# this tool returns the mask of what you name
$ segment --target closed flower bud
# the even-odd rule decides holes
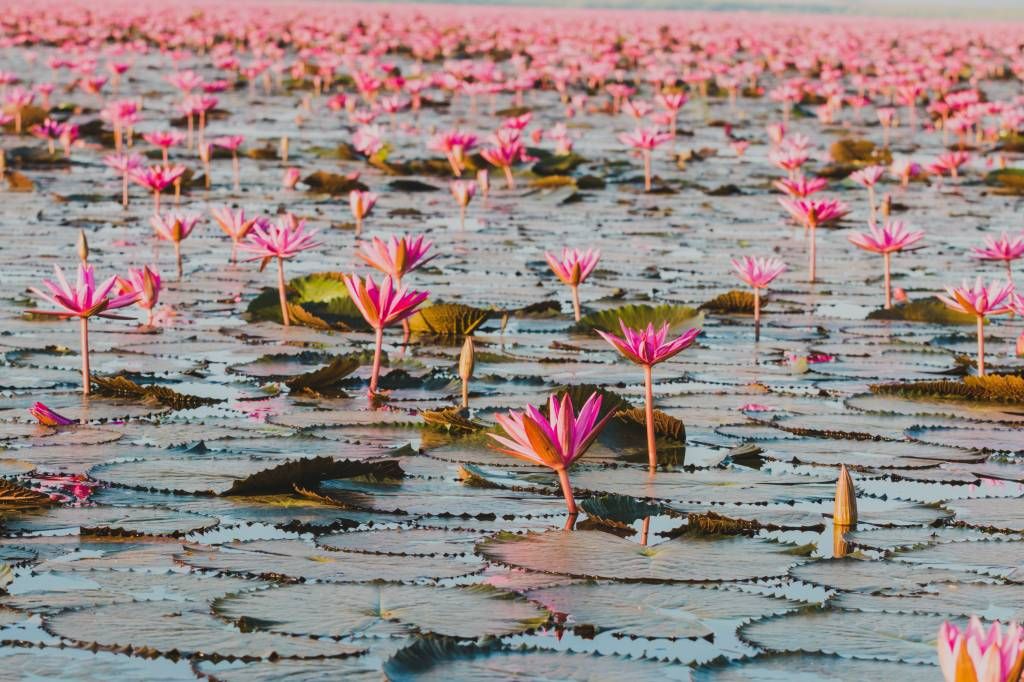
[[[833,519],[834,525],[851,526],[857,523],[858,513],[857,515],[856,492],[852,478],[845,465],[842,465],[837,483]]]
[[[86,236],[84,230],[80,229],[77,242],[77,250],[80,260],[84,263],[88,261],[89,249]]]

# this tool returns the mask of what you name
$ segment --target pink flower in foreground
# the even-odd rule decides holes
[[[349,198],[350,209],[356,222],[356,236],[361,235],[363,221],[366,216],[370,214],[378,199],[378,195],[371,192],[354,189],[350,191]]]
[[[417,306],[427,298],[428,292],[410,291],[394,282],[390,276],[386,276],[378,286],[369,274],[363,282],[356,274],[343,277],[350,296],[368,324],[376,330],[376,340],[374,361],[369,390],[371,395],[376,393],[379,377],[384,328],[409,317],[415,313]]]
[[[649,324],[646,330],[635,330],[626,326],[620,318],[620,327],[623,333],[621,338],[609,333],[598,331],[599,335],[619,351],[622,355],[643,367],[645,378],[645,399],[649,468],[653,474],[657,465],[657,456],[655,440],[653,404],[653,366],[670,358],[692,345],[701,330],[697,328],[690,329],[673,341],[667,340],[670,327],[667,322],[656,332],[653,324]]]
[[[434,242],[428,241],[421,235],[414,237],[408,236],[392,237],[386,242],[374,236],[371,244],[365,244],[355,254],[371,266],[391,277],[399,286],[404,275],[420,267],[435,257],[426,255]]]
[[[42,425],[56,427],[76,424],[76,422],[61,415],[44,404],[40,402],[35,402],[29,409],[30,414]]]
[[[869,233],[852,233],[848,238],[853,244],[862,249],[883,255],[884,263],[884,275],[885,309],[890,309],[892,304],[891,283],[891,254],[902,250],[922,239],[924,235],[924,231],[906,231],[903,221],[887,221],[880,229],[875,223],[869,223]]]
[[[596,391],[588,399],[576,415],[569,394],[564,394],[560,401],[556,395],[550,396],[547,416],[534,406],[528,404],[523,412],[510,411],[507,415],[497,414],[494,416],[507,435],[487,434],[501,446],[496,449],[513,457],[551,468],[558,473],[561,488],[570,514],[576,514],[577,510],[568,476],[567,469],[586,452],[614,414],[614,409],[599,420],[602,398]]]
[[[154,309],[158,302],[161,285],[161,278],[155,268],[146,265],[141,268],[130,268],[127,277],[118,277],[118,285],[121,295],[134,294],[138,296],[136,303],[147,312],[147,325],[152,327],[153,321]]]
[[[993,622],[987,632],[978,618],[973,615],[964,631],[947,621],[940,626],[937,643],[939,663],[945,682],[1018,682],[1024,667],[1024,629],[1017,623],[1009,623],[1004,631],[999,621]]]
[[[283,262],[304,251],[320,247],[322,243],[315,241],[316,230],[307,232],[304,221],[297,221],[288,213],[284,218],[274,223],[255,225],[249,233],[246,242],[241,245],[241,249],[254,254],[249,260],[261,260],[260,271],[264,269],[271,259],[277,259],[279,299],[283,323],[286,327],[290,325],[286,293],[286,287]]]
[[[765,288],[786,270],[787,266],[778,258],[755,257],[747,256],[740,259],[733,259],[731,263],[739,278],[754,289],[755,341],[759,341],[760,327],[761,290]]]
[[[82,361],[83,394],[88,395],[90,391],[90,382],[88,336],[88,318],[95,316],[116,319],[128,319],[108,312],[133,304],[137,299],[137,294],[112,295],[112,291],[117,281],[116,275],[98,285],[95,283],[93,267],[86,264],[79,264],[78,277],[75,286],[69,284],[59,266],[54,267],[56,282],[49,280],[43,280],[44,285],[51,293],[45,293],[35,287],[30,289],[34,294],[58,308],[58,310],[29,310],[33,314],[50,315],[66,319],[76,317],[80,319],[80,329]]]
[[[987,288],[979,275],[973,287],[965,280],[961,287],[947,287],[947,296],[937,296],[950,309],[975,316],[977,321],[978,369],[979,376],[985,375],[984,358],[984,320],[986,316],[1012,313],[1015,299],[1013,284],[994,281]]]
[[[581,318],[578,290],[578,286],[583,283],[595,268],[600,258],[600,251],[592,249],[583,252],[576,249],[563,248],[561,259],[549,252],[545,252],[545,257],[551,269],[561,281],[571,287],[575,321],[579,322]]]
[[[1024,257],[1024,236],[1011,238],[1004,232],[999,239],[986,237],[986,246],[982,248],[973,248],[972,255],[976,258],[983,260],[998,261],[1003,261],[1006,267],[1008,279],[1012,282],[1012,261]]]

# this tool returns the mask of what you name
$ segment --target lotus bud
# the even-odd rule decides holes
[[[892,210],[892,198],[891,194],[886,194],[883,198],[881,206],[881,213],[884,219],[888,220],[891,214]]]
[[[473,374],[475,361],[475,352],[473,338],[467,335],[461,351],[459,363],[459,375],[462,381],[462,407],[468,407],[469,382]]]
[[[1022,331],[1016,342],[1016,353],[1017,357],[1024,358],[1024,331]]]
[[[852,478],[845,465],[842,465],[837,483],[834,506],[833,523],[837,526],[852,526],[857,523],[856,492]]]
[[[287,163],[289,154],[289,140],[288,136],[282,136],[280,140],[280,147],[279,151],[280,157],[283,163]]]
[[[896,303],[904,304],[909,302],[909,298],[905,290],[900,287],[896,287],[893,291],[893,297]]]
[[[849,543],[845,537],[845,533],[851,530],[851,526],[833,525],[833,558],[844,558],[849,552]]]
[[[77,249],[78,255],[83,264],[87,263],[89,254],[89,249],[86,236],[84,230],[80,229],[79,231],[77,243]]]

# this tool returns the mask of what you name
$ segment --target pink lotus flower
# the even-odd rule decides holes
[[[622,143],[633,148],[641,153],[644,161],[645,191],[650,193],[651,187],[651,162],[653,150],[673,138],[670,134],[654,128],[638,128],[630,133],[623,133],[618,136]]]
[[[297,168],[291,167],[284,170],[282,178],[282,186],[284,189],[293,190],[301,179],[301,171]]]
[[[142,169],[138,169],[131,173],[131,177],[134,181],[152,191],[154,196],[154,214],[158,216],[160,207],[160,193],[172,184],[179,182],[186,170],[184,166],[178,165],[169,167],[157,165]]]
[[[532,161],[533,157],[529,156],[517,130],[511,129],[502,129],[491,138],[494,146],[484,149],[480,155],[489,163],[497,168],[501,168],[505,176],[507,189],[515,189],[515,182],[512,172],[512,166],[518,163]]]
[[[375,125],[371,126],[364,125],[357,130],[353,137],[353,147],[360,153],[368,157],[374,156],[384,148],[383,131],[380,127]]]
[[[998,621],[993,622],[987,633],[978,617],[972,616],[967,627],[963,630],[948,622],[944,622],[939,629],[937,645],[940,668],[946,682],[1018,682],[1024,668],[1024,629],[1017,623],[1008,623],[1005,632]]]
[[[370,214],[378,199],[378,195],[372,192],[353,189],[350,191],[349,198],[350,209],[356,222],[356,228],[355,233],[357,237],[361,234],[363,222],[365,217]]]
[[[380,368],[384,328],[409,317],[416,312],[416,307],[427,298],[428,292],[410,291],[394,282],[390,276],[386,276],[378,287],[371,276],[367,276],[365,282],[353,274],[344,278],[350,297],[362,314],[367,323],[376,330],[376,342],[373,367],[369,389],[371,396],[377,393]]]
[[[163,163],[166,167],[168,160],[169,148],[181,144],[185,139],[184,135],[175,131],[163,131],[143,134],[143,139],[161,150]]]
[[[551,468],[557,472],[569,514],[573,515],[578,513],[567,471],[589,448],[614,414],[612,410],[602,419],[598,419],[603,398],[597,393],[593,393],[576,415],[569,395],[565,394],[560,401],[556,395],[550,395],[547,418],[535,407],[529,404],[523,412],[510,412],[506,415],[496,414],[495,417],[507,435],[487,434],[501,446],[497,450],[516,458]]]
[[[316,231],[306,231],[305,221],[297,221],[290,213],[275,223],[254,225],[248,235],[247,240],[240,248],[255,255],[249,261],[260,260],[260,272],[264,269],[271,259],[277,259],[278,288],[283,326],[290,326],[290,318],[288,310],[283,262],[304,251],[321,247],[322,243],[315,241]]]
[[[816,230],[818,226],[838,221],[849,212],[848,207],[842,202],[838,200],[815,200],[809,199],[799,200],[779,198],[779,202],[799,224],[803,225],[809,232],[810,237],[809,260],[809,276],[808,281],[813,283],[816,279]]]
[[[190,236],[202,217],[198,214],[186,214],[173,212],[165,215],[157,214],[151,217],[150,222],[158,239],[174,243],[178,279],[181,279],[183,269],[182,265],[181,242]]]
[[[656,470],[657,460],[654,425],[653,404],[653,366],[670,358],[692,345],[701,330],[697,328],[690,329],[673,341],[666,341],[670,327],[667,322],[656,332],[653,324],[649,324],[646,330],[635,330],[626,326],[620,318],[620,327],[623,334],[622,338],[599,330],[597,333],[627,358],[643,367],[645,378],[645,401],[649,466],[652,473]]]
[[[908,186],[910,180],[921,174],[922,168],[919,164],[908,159],[895,159],[890,166],[890,172],[893,176],[900,181],[901,185],[904,189]]]
[[[71,287],[59,266],[54,267],[56,282],[49,280],[43,280],[43,284],[51,292],[47,294],[34,287],[30,289],[34,294],[58,308],[58,310],[44,310],[32,309],[29,313],[55,316],[65,319],[76,317],[80,319],[80,333],[82,361],[83,395],[89,395],[90,389],[88,319],[94,316],[116,319],[130,319],[113,314],[109,311],[132,305],[137,299],[137,294],[111,295],[117,280],[115,275],[96,286],[93,267],[84,263],[79,265],[77,283]]]
[[[861,169],[850,174],[849,179],[867,189],[869,194],[870,216],[870,222],[874,223],[876,219],[876,201],[875,186],[881,179],[884,175],[886,169],[882,166],[876,165]]]
[[[954,180],[958,178],[959,168],[969,161],[970,157],[968,153],[961,151],[954,151],[941,154],[937,160],[929,166],[929,170],[934,173],[941,176],[945,173],[949,173]]]
[[[30,414],[37,420],[40,425],[54,427],[58,427],[72,425],[76,424],[77,422],[61,415],[50,408],[41,402],[35,402],[29,409]]]
[[[576,249],[563,248],[562,256],[560,260],[553,254],[545,251],[545,257],[551,269],[561,281],[571,288],[575,321],[579,323],[581,316],[578,288],[594,270],[600,258],[600,251],[592,249],[582,252]]]
[[[256,224],[262,221],[261,217],[246,218],[244,209],[233,210],[227,206],[211,209],[211,215],[222,231],[232,239],[232,246],[230,259],[232,263],[236,263],[237,247]]]
[[[477,136],[456,130],[441,133],[431,138],[428,144],[429,149],[443,153],[448,161],[455,176],[460,177],[465,167],[465,155],[475,147],[477,142]]]
[[[1008,280],[1012,283],[1012,261],[1024,257],[1024,236],[1011,238],[1004,232],[999,239],[986,237],[986,248],[973,248],[972,255],[980,260],[1003,261],[1006,267]]]
[[[772,183],[775,187],[792,198],[805,198],[827,187],[828,183],[827,179],[821,178],[808,179],[802,175],[797,175],[796,177],[777,180]]]
[[[215,138],[210,141],[214,146],[230,150],[232,154],[233,187],[236,192],[240,190],[240,166],[238,150],[244,141],[244,136],[238,135],[232,136],[223,136]]]
[[[476,192],[476,185],[475,181],[455,180],[450,183],[450,191],[459,206],[460,212],[460,229],[464,229],[466,211]]]
[[[973,287],[965,280],[961,287],[947,287],[947,296],[937,296],[950,309],[975,316],[977,321],[978,375],[982,377],[985,373],[984,358],[984,320],[986,316],[1005,314],[1013,312],[1014,296],[1014,287],[1012,283],[1001,283],[994,280],[987,288],[979,275]]]
[[[903,221],[887,221],[880,229],[875,223],[869,223],[869,233],[856,233],[849,235],[849,239],[853,244],[862,249],[883,255],[884,263],[884,275],[885,309],[890,309],[892,304],[890,259],[892,253],[901,251],[923,238],[924,231],[906,231]]]
[[[371,244],[365,244],[355,254],[371,266],[391,277],[397,286],[401,285],[402,278],[408,273],[420,267],[434,258],[434,256],[426,256],[432,245],[432,241],[426,241],[423,235],[415,237],[408,236],[392,237],[386,242],[374,236]]]
[[[137,294],[136,303],[147,312],[147,326],[153,326],[154,309],[158,302],[161,285],[161,278],[155,268],[146,265],[141,268],[129,268],[127,277],[117,277],[119,291],[123,295]]]
[[[805,150],[790,146],[786,146],[770,153],[769,158],[772,164],[788,172],[790,178],[794,178],[797,172],[809,159],[809,155]]]
[[[777,258],[755,257],[747,256],[740,259],[733,259],[731,263],[739,278],[753,288],[754,296],[755,341],[759,341],[760,329],[761,290],[764,289],[787,269],[786,265]]]

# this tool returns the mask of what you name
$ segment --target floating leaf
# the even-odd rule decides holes
[[[666,304],[655,306],[644,304],[631,304],[588,314],[582,317],[577,327],[583,330],[599,330],[621,334],[620,320],[633,329],[645,328],[651,323],[657,328],[667,322],[671,329],[694,328],[703,326],[703,314],[696,309],[685,306]]]
[[[839,590],[889,594],[914,593],[922,590],[930,584],[944,582],[964,582],[977,581],[978,577],[962,571],[942,569],[924,569],[914,566],[879,560],[868,560],[848,557],[843,559],[823,560],[798,566],[789,573],[794,579]]]
[[[369,328],[358,309],[351,300],[343,280],[343,272],[320,272],[293,279],[288,282],[287,299],[289,314],[293,323],[320,329],[348,330],[353,329],[365,330]],[[247,309],[249,320],[281,322],[279,294],[276,288],[265,288],[260,295],[251,301]]]
[[[276,493],[289,492],[295,487],[314,488],[323,480],[331,479],[364,477],[376,481],[401,479],[404,473],[396,460],[390,460],[369,462],[346,460],[339,460],[329,457],[315,457],[286,462],[277,466],[251,475],[242,480],[237,481],[223,494],[229,496],[236,495],[263,495]]]
[[[34,647],[30,649],[10,648],[0,648],[0,663],[3,667],[5,677],[14,680],[40,680],[72,682],[82,680],[158,680],[165,682],[194,682],[196,678],[187,661],[173,661],[166,658],[147,658],[101,651],[94,652],[67,647]]]
[[[657,409],[653,409],[653,423],[656,436],[680,443],[686,443],[686,433],[685,426],[682,421]],[[615,418],[621,423],[632,426],[636,433],[646,434],[646,414],[644,408],[631,408],[618,411]]]
[[[458,434],[474,433],[483,429],[485,425],[469,417],[467,411],[458,407],[450,407],[439,410],[425,410],[420,413],[425,423],[430,427],[451,433]]]
[[[377,530],[339,533],[318,538],[318,544],[332,550],[401,556],[467,556],[472,554],[474,545],[484,537],[483,533],[471,530],[451,530],[435,528],[399,528],[390,530]]]
[[[444,337],[460,337],[471,334],[492,314],[488,311],[461,304],[436,304],[422,308],[415,314],[408,319],[410,330],[415,333],[432,335]]]
[[[127,397],[145,400],[152,400],[175,409],[192,409],[203,406],[224,402],[220,399],[203,397],[180,393],[164,386],[156,385],[142,386],[123,375],[118,375],[110,377],[103,377],[91,375],[91,382],[99,394],[117,397]]]
[[[325,193],[333,196],[348,195],[352,190],[367,191],[368,187],[360,181],[351,179],[348,176],[324,171],[315,171],[304,178],[302,182],[308,186],[310,192]]]
[[[310,584],[288,586],[256,592],[247,592],[217,600],[212,607],[215,613],[236,623],[245,630],[255,629],[297,635],[337,638],[355,635],[371,629],[380,621],[398,622],[415,627],[420,632],[469,639],[485,636],[500,636],[532,630],[544,624],[550,616],[547,612],[512,594],[484,585],[447,588],[417,585],[344,585]],[[295,608],[295,604],[315,604],[317,608]]]
[[[335,358],[328,364],[315,370],[294,377],[284,382],[292,393],[308,392],[316,394],[325,391],[333,386],[356,370],[361,364],[359,357],[352,355],[343,355]]]
[[[629,409],[629,402],[618,394],[606,388],[591,384],[577,384],[557,388],[553,393],[560,399],[567,394],[577,412],[593,394],[597,393],[602,399],[601,406],[597,419],[601,420],[611,413],[616,413],[621,409]],[[547,415],[547,406],[543,405],[540,410]]]
[[[246,657],[263,659],[344,657],[361,653],[360,647],[326,640],[288,637],[261,632],[244,632],[225,627],[223,622],[209,613],[206,604],[184,604],[172,602],[146,602],[110,605],[91,609],[65,611],[47,619],[47,628],[57,635],[88,645],[93,644],[106,648],[131,647],[136,655],[150,655],[173,654],[188,658]]]
[[[701,305],[699,309],[721,314],[753,314],[755,305],[754,295],[747,291],[731,290],[712,299]],[[762,305],[764,302],[764,298],[762,298]]]
[[[580,506],[588,516],[605,525],[620,528],[630,527],[635,522],[646,517],[663,514],[668,511],[662,506],[641,501],[629,496],[610,494],[586,499],[580,502]]]
[[[13,509],[49,506],[57,504],[49,495],[23,487],[11,481],[0,480],[0,509]]]
[[[923,322],[946,325],[976,325],[976,319],[974,315],[955,311],[948,308],[937,297],[929,297],[895,305],[890,309],[880,309],[870,312],[866,318],[874,320],[898,320],[914,322]]]
[[[984,376],[968,376],[960,380],[914,381],[870,385],[872,393],[883,395],[895,395],[907,398],[917,398],[993,402],[1007,404],[1024,405],[1024,376],[988,374]]]
[[[692,682],[749,682],[754,679],[763,682],[818,682],[825,679],[834,682],[864,682],[868,680],[899,680],[903,682],[935,682],[938,672],[934,666],[887,661],[862,660],[815,654],[794,655],[762,655],[755,658],[738,661],[720,661],[694,669]]]
[[[887,149],[878,149],[873,141],[865,139],[846,138],[838,140],[832,144],[829,151],[831,159],[837,164],[853,164],[859,166],[871,164],[888,165],[892,162],[892,153]]]
[[[85,507],[64,507],[20,513],[16,516],[3,519],[4,529],[10,534],[67,533],[77,531],[82,535],[130,537],[143,536],[162,536],[179,537],[189,533],[210,529],[217,525],[218,518],[190,512],[153,507],[89,506]]]
[[[688,538],[684,541],[674,540],[648,547],[602,532],[592,531],[552,531],[523,535],[501,534],[480,544],[477,551],[488,560],[531,570],[581,577],[602,578],[631,581],[686,582],[713,580],[740,580],[781,575],[797,561],[776,544],[740,537],[716,539]]]

